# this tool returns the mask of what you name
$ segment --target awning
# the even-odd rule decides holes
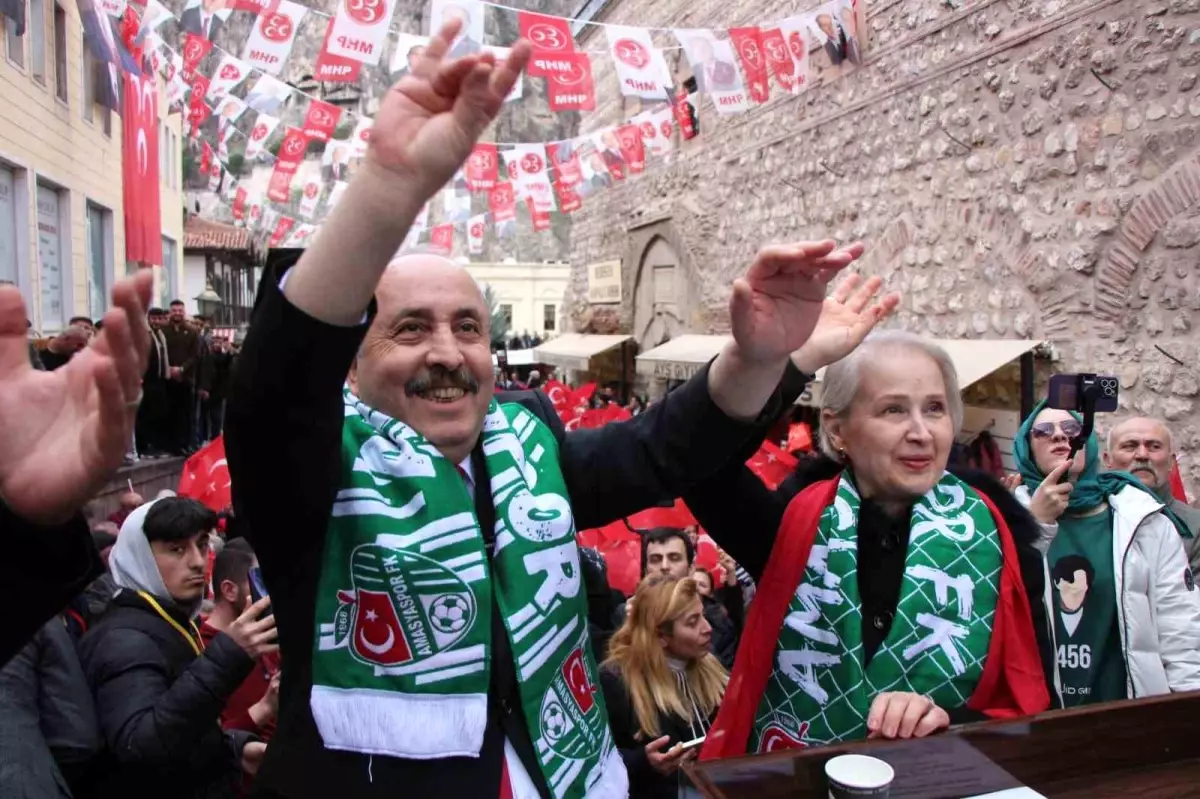
[[[534,348],[534,356],[537,362],[544,363],[567,369],[587,370],[591,358],[616,347],[633,338],[628,335],[563,334]]]
[[[533,365],[539,362],[535,359],[535,351],[532,349],[525,349],[521,350],[507,350],[507,362],[509,366],[520,366]],[[497,354],[493,353],[492,359],[494,367],[500,363]]]
[[[928,339],[933,343],[944,349],[951,359],[958,375],[960,390],[964,390],[974,383],[986,377],[1041,344],[1042,340],[1004,339]],[[797,404],[819,407],[821,396],[821,382],[824,372],[823,368],[798,400]]]
[[[668,380],[686,380],[696,374],[700,369],[717,355],[732,338],[729,336],[687,334],[679,336],[638,355],[636,359],[636,371],[640,374]]]

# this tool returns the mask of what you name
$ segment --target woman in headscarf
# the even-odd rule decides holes
[[[693,578],[659,577],[646,578],[639,586],[626,619],[610,640],[609,657],[600,668],[600,679],[614,739],[629,773],[630,799],[676,798],[681,764],[697,750],[682,746],[705,736],[725,692],[728,674],[708,648],[712,630],[705,617],[700,594]]]
[[[701,755],[705,759],[877,737],[904,738],[926,736],[954,722],[1032,714],[1050,706],[1045,680],[1052,658],[1041,597],[1044,583],[1036,523],[996,479],[980,473],[951,474],[945,468],[964,413],[956,372],[944,350],[912,334],[892,330],[862,339],[888,308],[863,309],[879,284],[874,279],[855,294],[838,289],[806,347],[793,355],[793,363],[807,375],[826,364],[821,404],[820,459],[805,465],[772,493],[744,466],[729,470],[684,499],[700,523],[759,583],[725,701]]]
[[[1056,646],[1057,675],[1064,704],[1068,706],[1200,689],[1200,600],[1180,537],[1191,534],[1136,477],[1120,471],[1100,472],[1099,444],[1094,433],[1070,461],[1071,440],[1082,433],[1081,419],[1068,411],[1048,408],[1043,401],[1022,425],[1014,441],[1014,458],[1020,474],[1014,489],[1019,500],[1028,506],[1045,531],[1040,545],[1046,553],[1050,579],[1047,598]],[[1059,482],[1065,471],[1069,479]]]

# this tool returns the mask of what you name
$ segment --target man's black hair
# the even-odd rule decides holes
[[[1075,572],[1081,570],[1085,573],[1089,587],[1093,584],[1095,575],[1094,568],[1088,559],[1081,555],[1069,555],[1060,559],[1055,563],[1051,573],[1052,582],[1065,581],[1073,584],[1075,580]]]
[[[248,540],[243,537],[232,538],[226,540],[225,549],[233,549],[253,554],[253,550]]]
[[[690,566],[694,563],[695,551],[693,544],[684,529],[671,527],[658,527],[642,533],[641,558],[641,576],[645,577],[647,566],[647,553],[649,544],[653,543],[662,544],[673,538],[677,538],[683,541],[688,565]]]
[[[173,307],[173,306],[180,305],[180,306],[185,305],[183,301],[179,299],[175,299],[171,301],[169,305]]]
[[[253,551],[247,548],[227,546],[215,557],[212,576],[212,586],[218,599],[220,595],[220,586],[227,580],[232,582],[236,585],[240,586],[248,580],[248,573],[254,567],[255,557]]]
[[[164,309],[156,306],[151,308],[147,311],[147,315],[163,315],[168,312]]]
[[[94,326],[94,322],[90,317],[84,316],[74,316],[69,319],[68,326],[74,325],[78,322],[85,322],[90,326]]]
[[[160,541],[169,542],[185,540],[200,533],[212,531],[217,526],[217,514],[197,500],[185,497],[166,497],[156,502],[147,513],[143,527],[148,542]]]

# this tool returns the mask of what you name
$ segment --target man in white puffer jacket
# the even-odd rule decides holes
[[[1094,435],[1069,464],[1069,439],[1080,432],[1079,420],[1068,412],[1039,406],[1017,433],[1013,449],[1021,479],[1013,481],[1016,497],[1030,508],[1045,532],[1040,547],[1047,556],[1048,573],[1046,601],[1056,646],[1056,686],[1066,706],[1200,689],[1200,597],[1181,540],[1188,528],[1177,525],[1163,505],[1132,476],[1117,472],[1100,473],[1099,447]],[[1063,471],[1069,471],[1069,481],[1058,483]]]

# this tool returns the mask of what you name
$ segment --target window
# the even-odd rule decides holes
[[[107,306],[108,299],[110,267],[112,263],[112,215],[110,211],[94,204],[87,202],[87,251],[89,298],[89,314],[93,319],[102,316]]]
[[[57,98],[65,103],[68,102],[67,41],[67,32],[68,28],[66,10],[56,2],[54,8],[55,85]],[[40,4],[43,0],[37,0]]]
[[[543,307],[543,332],[554,332],[556,329],[556,306],[553,304],[545,304]]]
[[[165,122],[160,121],[158,127],[159,145],[159,161],[160,183],[167,186],[169,182],[168,171],[168,155],[169,141]]]
[[[512,328],[513,312],[513,308],[511,304],[499,304],[499,316],[503,321],[503,329],[507,334]]]
[[[16,239],[16,223],[15,174],[12,169],[0,167],[0,282],[18,284],[18,245]]]
[[[23,37],[16,34],[16,25],[14,21],[6,17],[4,18],[6,42],[6,55],[9,61],[20,67],[24,67],[25,63],[24,48],[24,41]]]
[[[25,35],[29,39],[30,47],[30,73],[34,79],[41,83],[45,84],[46,44],[46,31],[45,0],[28,0],[26,27]]]
[[[61,210],[67,203],[66,197],[54,188],[43,185],[37,185],[37,226],[38,236],[37,247],[40,276],[40,295],[41,329],[46,332],[56,332],[62,330],[65,324],[65,285],[63,275],[62,233],[63,225]]]
[[[96,103],[96,62],[92,53],[86,42],[82,41],[82,89],[83,93],[82,100],[82,114],[84,119],[90,122],[94,121],[94,107]]]
[[[163,236],[162,240],[164,280],[162,282],[162,291],[159,305],[165,309],[170,301],[178,296],[176,285],[177,256],[176,247],[176,242],[169,237]]]

